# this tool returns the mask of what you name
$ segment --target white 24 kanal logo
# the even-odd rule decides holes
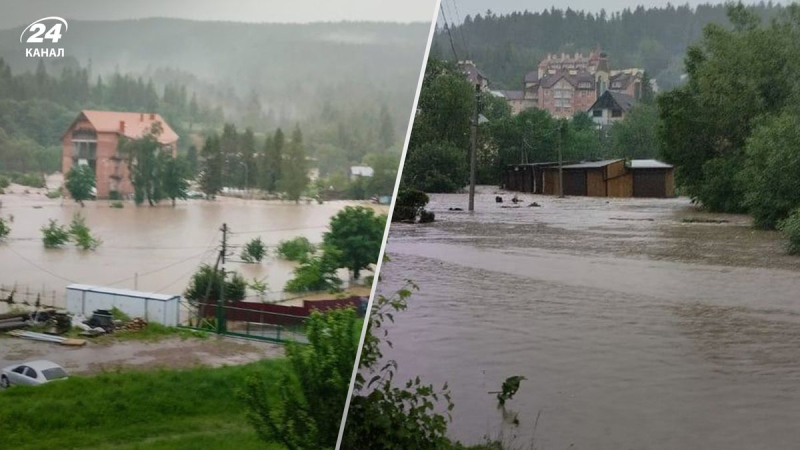
[[[49,40],[53,43],[57,43],[63,35],[62,32],[62,24],[64,31],[67,31],[68,27],[67,21],[60,17],[52,16],[54,17],[48,17],[37,20],[24,29],[20,37],[20,42],[23,42],[23,38],[29,31],[31,34],[25,42],[30,43],[41,43],[45,40]],[[47,21],[57,21],[48,30],[47,26],[43,23]]]

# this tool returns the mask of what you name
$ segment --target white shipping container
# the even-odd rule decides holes
[[[149,322],[157,323],[167,326],[178,326],[179,319],[180,296],[151,293],[78,284],[67,285],[66,308],[70,314],[79,314],[90,317],[94,311],[99,309],[110,310],[115,307],[132,318],[140,317]]]

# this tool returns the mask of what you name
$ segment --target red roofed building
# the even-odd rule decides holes
[[[119,139],[122,135],[129,139],[138,139],[146,135],[154,123],[160,123],[163,130],[159,137],[159,141],[174,157],[177,153],[177,144],[179,137],[159,114],[84,110],[78,115],[62,138],[62,170],[65,175],[75,164],[87,164],[95,171],[96,179],[97,198],[102,199],[114,195],[125,197],[134,193],[130,179],[126,159],[117,152]]]

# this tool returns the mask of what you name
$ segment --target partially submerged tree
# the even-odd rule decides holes
[[[184,200],[188,198],[189,181],[190,173],[187,163],[183,158],[179,157],[173,158],[171,155],[163,154],[162,171],[162,185],[163,195],[171,200],[173,208],[176,204],[176,200],[180,199]]]
[[[280,241],[276,251],[278,255],[283,258],[290,261],[304,261],[316,250],[315,246],[304,236],[300,236],[292,239]]]
[[[89,165],[79,165],[72,166],[66,177],[65,186],[71,197],[83,207],[84,201],[90,199],[92,195],[92,191],[95,187],[96,179],[94,172]]]
[[[234,271],[228,271],[223,275],[222,270],[217,270],[212,266],[203,264],[192,277],[188,286],[183,295],[192,303],[211,302],[215,302],[224,296],[224,301],[227,302],[239,301],[245,299],[246,293],[247,283],[243,277]]]
[[[163,126],[158,122],[154,122],[144,136],[137,139],[120,138],[119,144],[119,151],[126,156],[130,177],[134,190],[134,200],[138,205],[146,201],[152,206],[159,202],[164,196],[162,185],[164,160],[161,153],[166,151],[158,140],[163,131]]]
[[[70,225],[69,232],[77,246],[83,250],[94,250],[103,242],[91,234],[91,231],[85,222],[85,217],[79,213],[74,214]]]
[[[334,292],[339,290],[343,281],[337,276],[336,272],[340,265],[341,255],[337,248],[325,247],[321,253],[303,260],[299,266],[294,269],[294,278],[287,283],[284,290],[293,293],[323,291]]]
[[[261,238],[260,237],[256,237],[247,242],[244,247],[240,256],[245,262],[252,263],[260,263],[267,253],[267,250]]]
[[[281,179],[279,185],[280,189],[285,193],[287,198],[298,203],[301,195],[306,189],[309,182],[308,171],[308,165],[306,159],[306,154],[301,131],[298,126],[293,133],[285,157],[282,161]]]
[[[58,223],[55,219],[51,219],[46,227],[45,225],[40,229],[42,233],[42,238],[45,248],[60,248],[70,240],[70,234],[66,227],[58,224]]]
[[[324,234],[324,243],[328,246],[336,248],[339,252],[339,266],[346,267],[351,270],[355,279],[359,279],[360,271],[377,262],[386,223],[386,215],[377,216],[372,208],[358,207],[346,207],[332,218],[330,222],[330,230]]]

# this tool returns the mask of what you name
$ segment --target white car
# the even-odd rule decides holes
[[[0,389],[4,389],[14,385],[38,385],[50,382],[56,380],[67,379],[68,375],[62,367],[52,362],[44,360],[38,360],[4,368],[0,373]]]

